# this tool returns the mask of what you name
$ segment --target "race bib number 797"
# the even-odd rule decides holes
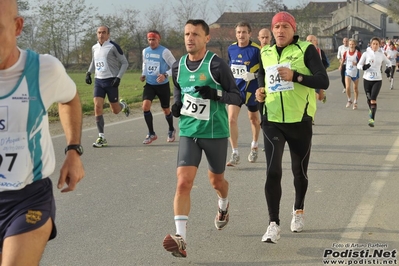
[[[210,106],[210,100],[208,99],[197,98],[192,96],[188,94],[185,94],[183,100],[183,105],[181,110],[181,114],[188,116],[193,117],[200,120],[209,120]]]

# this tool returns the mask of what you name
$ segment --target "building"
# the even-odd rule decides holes
[[[287,10],[295,16],[297,23],[297,34],[304,40],[309,33],[317,36],[319,40],[319,46],[326,51],[335,52],[340,44],[342,44],[342,39],[346,37],[365,40],[365,45],[371,37],[392,38],[399,38],[399,25],[392,18],[388,16],[388,10],[389,0],[376,0],[369,2],[358,0],[349,0],[340,2],[309,2],[303,9]],[[264,27],[271,28],[271,21],[274,13],[270,12],[225,12],[216,22],[210,25],[211,35],[211,40],[208,46],[210,50],[218,54],[223,58],[227,58],[226,51],[228,46],[236,40],[234,28],[236,23],[242,20],[249,22],[252,28],[252,40],[257,42],[257,34],[259,30]]]

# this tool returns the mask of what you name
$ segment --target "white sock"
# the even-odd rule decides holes
[[[218,196],[219,197],[218,204],[219,208],[223,211],[225,211],[227,209],[228,203],[228,198],[221,198]]]
[[[99,137],[105,138],[105,134],[103,133],[99,133]]]
[[[348,101],[352,101],[351,98],[348,98]]]
[[[238,154],[238,148],[233,148],[232,151],[234,154]]]
[[[187,226],[188,216],[182,215],[178,215],[174,216],[174,217],[176,229],[176,234],[180,235],[185,241],[186,239],[186,232]]]
[[[254,141],[252,141],[251,144],[251,149],[254,148],[258,148],[258,142]]]

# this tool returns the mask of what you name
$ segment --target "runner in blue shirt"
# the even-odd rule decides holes
[[[260,49],[259,45],[250,40],[251,32],[251,27],[249,23],[245,22],[238,22],[235,29],[237,41],[228,47],[229,64],[238,87],[240,89],[242,101],[241,106],[229,105],[228,107],[230,134],[230,142],[232,149],[232,154],[230,159],[227,163],[227,166],[234,166],[238,164],[240,160],[238,149],[238,116],[242,105],[245,104],[248,110],[248,116],[250,121],[252,132],[251,152],[248,156],[248,161],[252,163],[256,162],[258,155],[258,141],[260,129],[259,105],[255,98],[255,93],[258,88],[258,83],[256,78],[259,67]]]
[[[167,142],[173,142],[175,139],[175,135],[176,131],[173,125],[173,116],[170,109],[170,99],[171,95],[170,91],[169,78],[168,78],[171,74],[171,67],[176,60],[170,50],[160,44],[161,36],[159,32],[155,30],[152,30],[147,33],[147,38],[149,46],[142,51],[143,59],[142,74],[140,78],[142,82],[146,81],[143,92],[143,100],[142,107],[144,114],[144,118],[148,128],[148,134],[142,144],[149,144],[156,140],[157,136],[155,133],[153,125],[153,117],[151,111],[152,102],[156,95],[159,99],[168,125],[168,131]]]

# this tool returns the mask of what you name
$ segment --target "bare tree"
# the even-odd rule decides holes
[[[173,2],[169,0],[169,2],[176,20],[177,22],[177,29],[183,29],[184,26],[187,20],[192,19],[202,19],[196,15],[197,9],[199,5],[198,5],[196,0],[177,0],[177,3]]]
[[[258,10],[262,12],[274,12],[276,13],[283,10],[287,10],[287,8],[283,3],[281,0],[263,0],[261,4],[258,4]]]
[[[26,1],[17,1],[19,11],[19,15],[23,16],[24,18],[24,25],[23,30],[21,34],[18,38],[18,46],[24,49],[33,49],[34,51],[35,35],[35,29],[37,29],[37,21],[39,20],[27,12],[30,11],[30,6],[28,2]]]
[[[203,0],[201,5],[198,5],[198,8],[197,13],[198,13],[200,18],[201,18],[205,21],[209,23],[211,23],[210,20],[211,16],[210,15],[209,8],[210,10],[208,3],[209,5],[209,0]]]
[[[215,8],[214,11],[214,15],[219,18],[222,14],[226,12],[231,10],[231,6],[228,5],[229,1],[227,0],[214,0],[213,3]]]
[[[29,10],[30,6],[29,7],[29,2],[27,1],[17,0],[17,4],[18,6],[19,12],[23,12]]]
[[[162,7],[154,7],[156,8],[152,8],[145,13],[145,17],[148,23],[147,24],[147,28],[149,29],[153,29],[159,31],[163,36],[168,27],[168,18],[169,13],[164,11],[166,10]]]
[[[38,48],[38,52],[51,54],[58,58],[64,65],[70,64],[70,53],[79,46],[79,41],[82,37],[82,33],[89,27],[89,23],[94,17],[97,8],[85,5],[85,0],[55,0],[39,0],[34,15],[39,18],[39,21],[37,31],[37,38],[41,45],[36,48]],[[76,57],[74,61],[79,60]]]
[[[234,1],[233,7],[239,12],[247,12],[251,11],[251,1],[253,0],[238,0]]]
[[[291,13],[295,18],[297,26],[297,35],[304,38],[309,34],[318,35],[318,29],[324,27],[327,22],[321,18],[318,14],[322,14],[326,12],[322,9],[325,7],[319,5],[315,2],[311,3],[307,3],[304,1],[297,5],[295,9],[293,9]]]

